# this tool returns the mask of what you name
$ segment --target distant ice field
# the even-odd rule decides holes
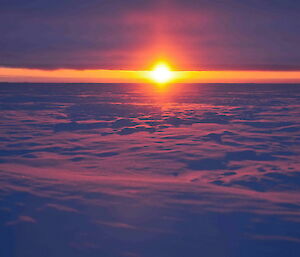
[[[300,85],[286,84],[175,84],[163,85],[139,84],[57,84],[1,83],[0,88],[0,237],[1,243],[0,256],[7,257],[63,257],[68,256],[77,257],[116,257],[120,256],[145,257],[255,257],[300,257]]]

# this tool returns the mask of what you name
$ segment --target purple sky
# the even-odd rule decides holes
[[[30,1],[18,0],[0,0],[0,66],[50,69],[63,68],[94,69],[140,69],[147,68],[155,59],[164,58],[168,60],[180,69],[189,69],[193,70],[210,69],[300,70],[300,36],[299,32],[300,24],[300,2],[295,0],[238,0],[219,1],[197,0],[154,0],[150,1],[144,0],[92,0],[88,1],[80,0],[34,0]]]

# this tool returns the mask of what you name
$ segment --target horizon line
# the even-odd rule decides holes
[[[148,83],[152,84],[154,83],[149,75],[150,70],[112,70],[106,69],[90,70],[62,69],[50,70],[26,68],[16,68],[0,67],[0,82],[14,83],[100,83]],[[173,70],[172,72],[174,76],[173,80],[168,83],[239,83],[262,84],[266,83],[277,84],[283,83],[296,84],[300,83],[300,71],[283,70],[279,71],[251,70],[197,70],[183,71]]]

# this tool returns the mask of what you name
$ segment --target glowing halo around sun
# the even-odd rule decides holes
[[[155,82],[159,84],[164,84],[170,82],[173,78],[173,73],[168,65],[164,63],[158,63],[150,73],[150,78]]]

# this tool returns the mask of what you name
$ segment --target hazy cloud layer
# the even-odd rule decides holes
[[[300,25],[298,15],[300,8],[299,2],[291,0],[285,1],[239,1],[235,0],[225,1],[188,0],[152,1],[141,1],[135,0],[123,1],[115,0],[111,1],[97,0],[88,1],[76,0],[68,1],[64,0],[58,1],[39,0],[33,1],[9,0],[0,0],[0,66],[27,67],[51,69],[61,68],[96,69],[143,69],[158,57],[165,57],[179,68],[188,69],[278,69],[288,70],[300,69],[300,54],[299,50],[300,38],[298,31]]]

